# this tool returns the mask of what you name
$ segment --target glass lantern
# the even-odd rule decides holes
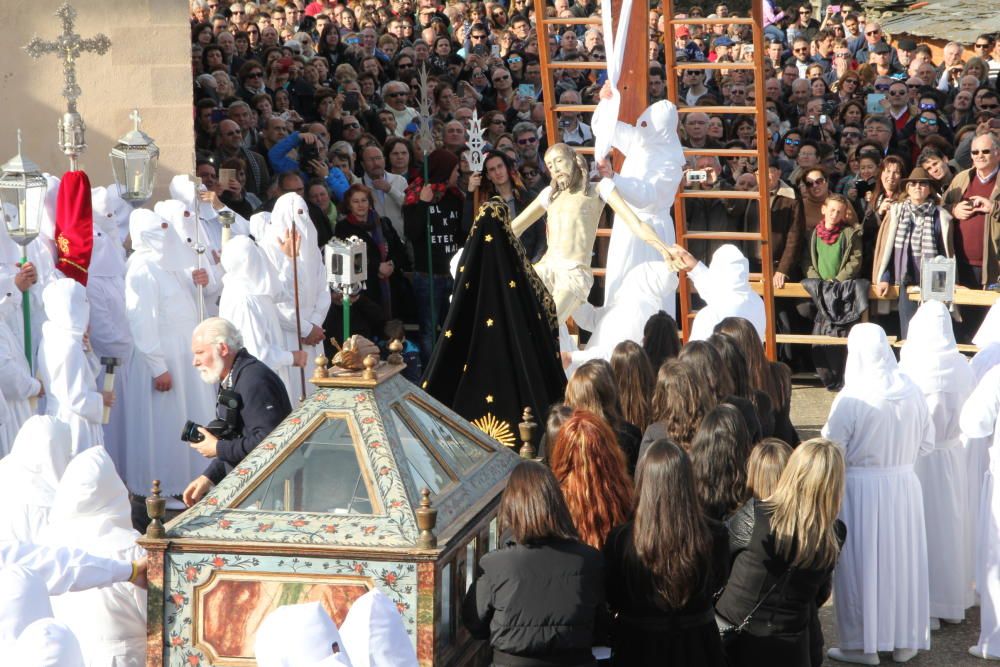
[[[140,204],[150,198],[154,187],[159,150],[153,140],[140,129],[141,118],[135,109],[130,116],[134,124],[133,130],[121,137],[110,153],[113,175],[122,199],[134,204]]]
[[[8,234],[13,241],[22,247],[22,256],[26,256],[26,248],[39,234],[47,186],[46,180],[36,165],[29,159],[23,156],[21,145],[21,134],[19,129],[18,134],[18,154],[2,166],[3,173],[0,177],[0,206],[2,206],[4,220]]]

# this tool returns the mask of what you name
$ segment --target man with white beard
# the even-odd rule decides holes
[[[188,507],[197,502],[235,466],[239,464],[292,410],[284,384],[277,374],[245,349],[240,332],[226,319],[209,317],[194,330],[191,341],[191,349],[194,356],[193,364],[206,384],[220,383],[219,397],[235,403],[236,408],[220,408],[213,423],[197,428],[203,439],[189,444],[191,448],[206,457],[214,459],[205,472],[190,483],[182,496]]]
[[[147,494],[154,479],[159,479],[164,495],[179,495],[201,466],[201,459],[179,437],[187,419],[203,424],[212,418],[214,401],[213,389],[199,380],[197,372],[191,366],[187,342],[198,323],[195,286],[196,271],[188,273],[193,253],[171,229],[168,222],[151,210],[138,209],[131,214],[130,231],[134,252],[128,261],[126,279],[126,304],[128,324],[136,348],[127,372],[130,408],[126,420],[126,431],[129,447],[125,475],[126,484],[133,493]]]

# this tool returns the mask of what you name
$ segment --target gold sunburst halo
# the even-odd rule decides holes
[[[516,439],[509,422],[500,420],[496,416],[491,413],[486,413],[483,417],[472,421],[472,424],[478,428],[488,436],[498,441],[505,446],[513,448],[517,444]]]

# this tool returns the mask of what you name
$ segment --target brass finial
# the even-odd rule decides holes
[[[420,506],[415,512],[417,524],[420,531],[417,544],[419,548],[426,549],[435,548],[437,545],[437,539],[433,532],[436,525],[437,509],[431,506],[430,495],[430,490],[426,487],[421,490],[422,497]]]
[[[405,364],[402,354],[401,354],[404,348],[403,341],[397,338],[390,341],[388,347],[390,354],[387,360],[389,364],[396,366]]]
[[[160,480],[153,480],[152,492],[150,496],[146,498],[146,509],[150,522],[147,528],[145,536],[152,539],[163,539],[165,536],[165,529],[162,520],[165,516],[166,504],[166,499],[161,497]]]
[[[536,455],[536,449],[534,444],[537,425],[534,419],[531,407],[525,407],[522,416],[522,420],[519,424],[519,434],[522,441],[522,445],[519,451],[520,458],[529,459],[534,459]]]
[[[312,378],[314,380],[326,379],[328,376],[327,368],[328,360],[323,354],[321,354],[315,358],[314,362],[315,366]]]
[[[364,358],[363,363],[365,369],[362,377],[366,380],[373,380],[377,379],[377,375],[375,369],[379,362],[379,358],[373,354],[369,354]]]

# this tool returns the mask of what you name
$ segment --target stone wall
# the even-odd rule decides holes
[[[83,92],[77,104],[87,126],[87,150],[79,162],[95,186],[113,182],[108,154],[118,138],[131,128],[129,113],[133,107],[138,108],[143,119],[143,130],[155,140],[161,152],[155,199],[164,197],[171,176],[193,171],[192,87],[190,60],[190,30],[185,0],[72,0],[78,14],[74,31],[86,39],[101,31],[112,40],[112,47],[106,55],[83,54],[77,62],[77,77]],[[34,61],[21,48],[35,35],[52,42],[62,31],[61,21],[53,14],[63,0],[34,0],[30,2],[0,1],[0,25],[4,27],[0,48],[0,161],[5,161],[16,153],[16,128],[22,128],[25,153],[45,171],[60,175],[69,168],[69,162],[57,146],[57,122],[66,107],[63,89],[62,60],[51,54]]]

